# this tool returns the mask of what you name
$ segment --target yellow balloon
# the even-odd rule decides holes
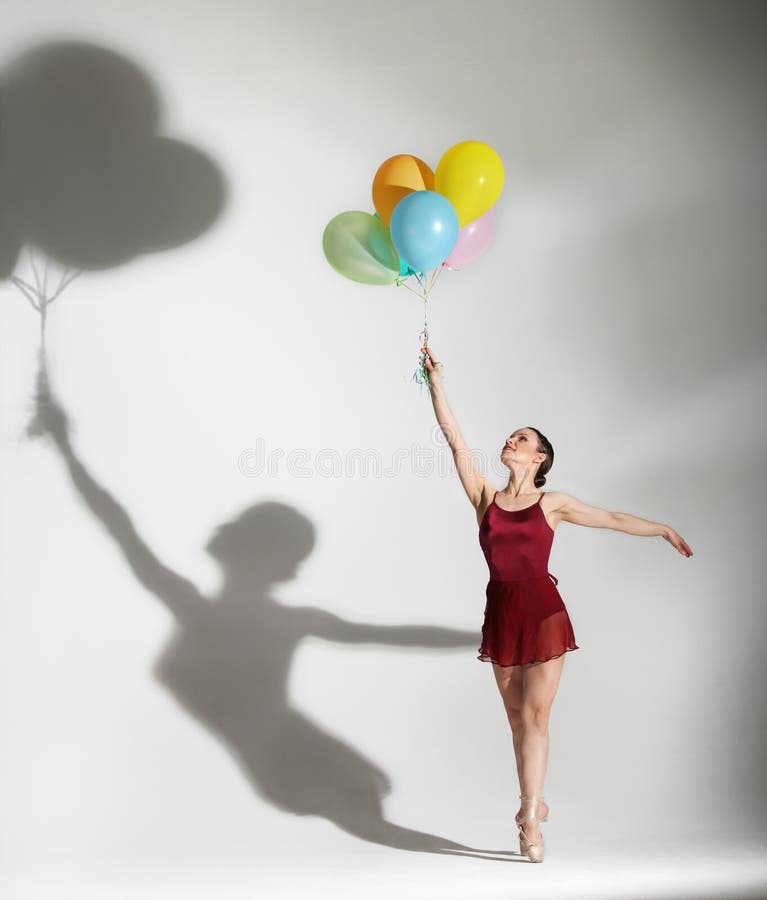
[[[492,147],[480,141],[463,141],[448,149],[440,160],[435,171],[435,190],[446,197],[456,209],[461,227],[478,218],[496,204],[504,186],[504,169],[500,156]]]

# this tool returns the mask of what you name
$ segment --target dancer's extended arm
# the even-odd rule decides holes
[[[671,526],[649,520],[623,512],[614,512],[589,505],[564,492],[548,492],[551,514],[554,520],[567,522],[578,525],[597,528],[606,528],[637,536],[661,536],[670,543],[684,556],[693,556],[689,546]]]

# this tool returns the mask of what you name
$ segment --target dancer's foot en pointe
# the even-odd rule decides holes
[[[544,846],[543,837],[539,828],[539,823],[548,820],[549,807],[545,802],[542,795],[520,795],[522,802],[522,811],[516,815],[516,821],[519,832],[520,854],[527,855],[531,862],[542,862],[544,857]]]

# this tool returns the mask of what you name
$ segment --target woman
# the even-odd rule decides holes
[[[522,801],[516,817],[521,853],[535,863],[543,860],[544,843],[538,824],[547,820],[549,809],[542,796],[549,747],[548,720],[561,675],[565,653],[578,648],[568,613],[555,585],[558,580],[546,571],[555,528],[562,521],[643,536],[662,536],[685,557],[693,556],[690,546],[669,526],[626,514],[589,506],[564,493],[540,491],[555,456],[549,440],[535,428],[519,428],[506,439],[499,458],[510,471],[507,487],[499,491],[479,473],[446,398],[442,382],[441,366],[427,347],[423,347],[436,417],[453,453],[459,477],[478,517],[480,543],[490,570],[479,660],[492,662],[494,674],[511,727]]]

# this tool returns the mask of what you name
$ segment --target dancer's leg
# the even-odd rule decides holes
[[[512,732],[513,744],[519,783],[521,793],[522,775],[522,764],[521,747],[523,727],[522,720],[522,666],[516,666],[502,667],[493,662],[493,669],[498,687]]]
[[[528,796],[542,796],[547,766],[549,745],[549,720],[550,712],[560,681],[565,654],[544,662],[523,665],[521,715],[523,728],[520,749],[522,777],[520,781],[522,794]],[[540,834],[537,823],[527,822],[524,828],[529,840],[536,841]],[[544,816],[548,806],[544,803],[538,806],[537,815]],[[523,811],[530,805],[523,800]]]

